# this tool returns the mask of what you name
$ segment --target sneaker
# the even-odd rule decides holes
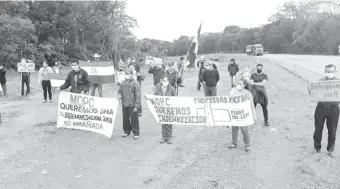
[[[134,136],[134,138],[133,136],[134,140],[138,140],[139,138],[139,136]]]
[[[333,152],[332,151],[328,151],[328,154],[329,156],[334,158],[335,156]]]
[[[167,139],[166,138],[162,138],[159,142],[161,144],[165,143],[166,141],[167,143]]]
[[[245,147],[245,151],[248,152],[250,152],[251,151],[250,147]]]
[[[125,138],[130,135],[125,133],[121,136],[124,138]]]
[[[237,146],[233,144],[231,144],[231,146],[230,144],[228,148],[230,149],[238,147]]]
[[[47,100],[46,100],[41,103],[47,103]]]
[[[53,100],[50,100],[50,103],[53,103]]]
[[[172,144],[172,139],[170,138],[168,138],[167,141],[168,144]]]
[[[265,126],[268,126],[266,127],[270,126],[268,122],[265,122]]]
[[[179,87],[184,87],[184,85],[179,85]]]

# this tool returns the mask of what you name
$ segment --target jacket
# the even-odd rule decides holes
[[[169,70],[167,70],[166,73],[165,73],[168,79],[170,84],[174,87],[176,83],[176,80],[178,76],[178,72],[175,70],[171,73],[170,74]],[[178,77],[177,83],[181,83],[180,82]]]
[[[177,95],[176,91],[174,87],[170,85],[168,85],[165,92],[164,92],[162,87],[163,85],[164,84],[160,83],[159,84],[158,83],[156,87],[155,94],[153,95],[160,96],[177,96]]]
[[[69,73],[66,79],[64,84],[61,87],[60,85],[60,90],[63,90],[69,88],[71,85],[71,92],[74,93],[80,93],[84,91],[86,93],[89,91],[91,83],[90,82],[88,79],[88,74],[85,70],[80,68],[79,72],[71,71]]]
[[[44,68],[43,67],[41,68],[40,69],[38,73],[38,83],[41,83],[42,81],[42,75]],[[51,67],[47,67],[48,71],[49,74],[53,74],[53,71]]]
[[[220,79],[219,73],[218,70],[213,69],[211,70],[205,70],[201,75],[200,81],[202,82],[204,81],[206,85],[206,86],[211,87],[215,87]]]
[[[165,72],[164,69],[160,68],[151,67],[148,71],[149,74],[153,74],[153,77],[154,85],[157,85],[164,76]]]
[[[128,80],[124,80],[120,85],[118,89],[117,94],[121,97],[122,101],[122,106],[125,107],[131,107],[139,109],[141,108],[141,89],[139,83],[134,80],[135,79],[132,79]]]
[[[4,66],[1,70],[0,68],[0,84],[5,84],[7,82],[6,77],[6,71],[7,71],[5,67]]]
[[[234,63],[235,64],[229,64],[228,67],[228,71],[230,74],[230,76],[235,76],[238,71],[239,71],[239,67],[238,64]]]

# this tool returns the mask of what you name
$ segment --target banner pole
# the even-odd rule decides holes
[[[21,94],[22,90],[21,92],[22,88],[22,72],[20,72],[20,86],[19,95],[21,95]]]

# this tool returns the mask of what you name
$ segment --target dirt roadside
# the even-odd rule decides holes
[[[232,150],[226,149],[231,139],[231,130],[226,128],[211,128],[180,126],[174,126],[174,145],[161,145],[157,142],[160,138],[160,129],[143,101],[144,112],[141,121],[141,140],[135,141],[131,138],[124,139],[120,138],[121,130],[121,112],[118,110],[112,141],[102,136],[87,132],[72,130],[60,129],[56,130],[56,103],[49,105],[41,105],[40,100],[41,96],[40,92],[26,101],[13,101],[0,104],[0,109],[3,114],[3,122],[0,128],[0,188],[8,189],[15,188],[49,188],[53,189],[70,188],[108,189],[117,188],[121,189],[158,188],[162,189],[189,188],[250,188],[260,189],[307,188],[340,188],[340,170],[336,168],[340,163],[339,157],[333,158],[326,156],[324,147],[327,135],[324,130],[323,150],[321,155],[313,154],[312,146],[313,118],[314,108],[308,107],[307,85],[304,81],[274,64],[268,58],[260,61],[265,65],[265,71],[269,77],[269,97],[271,102],[269,108],[270,128],[264,128],[261,108],[257,108],[259,122],[251,130],[252,151],[248,154],[243,151],[242,135],[239,136],[239,148]],[[186,72],[185,88],[180,88],[180,95],[187,96],[203,96],[203,92],[196,92],[196,72]],[[227,95],[230,88],[228,75],[226,70],[227,64],[220,63],[219,68],[222,80],[219,84],[218,93],[222,95]],[[241,66],[253,63],[254,58],[241,55],[226,55],[222,58],[227,61],[233,56]],[[143,93],[151,93],[152,77],[148,76],[143,85]],[[110,96],[114,96],[115,86],[110,85],[103,91]],[[13,89],[18,88],[16,82],[9,82]],[[335,152],[340,152],[339,144],[337,140]]]

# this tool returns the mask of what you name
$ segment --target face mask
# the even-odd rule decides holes
[[[125,75],[125,79],[127,80],[131,78],[131,76],[129,75]]]
[[[237,85],[237,89],[240,90],[242,90],[243,87],[241,85]]]
[[[168,86],[169,82],[163,82],[161,83],[165,86]]]
[[[248,71],[249,69],[250,68],[245,68],[245,71]]]
[[[334,78],[335,74],[333,73],[327,73],[325,74],[327,78],[331,79]]]
[[[72,70],[75,71],[79,71],[79,67],[77,66],[72,66]]]
[[[26,60],[25,59],[21,59],[21,63],[26,63]]]
[[[262,71],[262,69],[257,69],[257,73],[261,73]]]

